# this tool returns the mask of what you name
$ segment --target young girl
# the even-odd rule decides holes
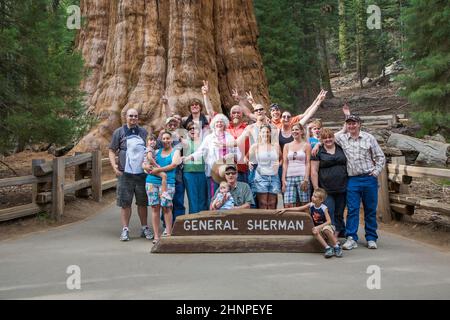
[[[312,149],[313,148],[314,148],[316,144],[320,141],[320,135],[322,127],[322,123],[320,120],[316,119],[308,124],[308,141],[310,144]]]
[[[145,173],[150,174],[154,168],[160,167],[156,162],[156,155],[155,150],[157,143],[157,139],[154,134],[150,134],[147,140],[146,158],[145,156],[144,161],[143,168],[146,164],[150,165],[150,170],[145,170],[144,168]],[[160,172],[155,175],[161,178],[161,197],[162,197],[168,200],[172,200],[172,198],[167,191],[167,176],[165,172]]]
[[[216,208],[216,204],[219,202],[221,203],[226,196],[226,200],[227,199],[218,210],[222,210],[233,209],[234,207],[234,200],[230,192],[230,188],[229,184],[225,181],[222,181],[219,186],[219,191],[216,196],[211,203],[211,211],[213,209],[212,208]]]
[[[329,258],[335,255],[338,257],[342,257],[342,249],[335,235],[335,228],[332,224],[328,209],[323,203],[327,195],[325,189],[317,188],[314,192],[312,198],[312,202],[300,207],[284,209],[279,210],[278,213],[281,214],[287,211],[309,211],[314,224],[312,231],[314,238],[326,249],[324,254],[325,258]]]

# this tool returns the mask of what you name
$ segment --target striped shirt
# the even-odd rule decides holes
[[[374,136],[366,132],[360,131],[358,138],[355,139],[351,137],[350,133],[347,133],[336,135],[336,141],[342,148],[347,158],[347,171],[349,176],[353,176],[364,175],[372,173],[377,177],[385,164],[385,156]]]

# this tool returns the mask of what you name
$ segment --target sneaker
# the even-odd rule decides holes
[[[338,246],[334,248],[334,252],[336,257],[340,257],[339,258],[343,256],[343,252],[341,246]]]
[[[326,258],[330,258],[334,255],[334,251],[332,247],[329,247],[325,249],[324,257]]]
[[[161,197],[166,199],[167,200],[172,200],[172,199],[171,195],[167,192],[163,192],[161,195]]]
[[[146,239],[151,240],[154,238],[154,235],[152,231],[151,231],[149,227],[146,227],[141,230],[141,237],[145,237]]]
[[[128,241],[130,240],[129,235],[129,230],[126,228],[125,227],[122,231],[119,239],[121,240],[119,241]]]
[[[369,249],[377,249],[377,243],[375,241],[371,240],[367,242],[367,245]]]
[[[168,235],[167,231],[165,229],[162,234],[162,237],[167,237]]]
[[[350,250],[354,248],[357,248],[358,244],[357,246],[356,240],[355,242],[351,236],[349,236],[346,241],[343,245],[342,247],[346,250]]]

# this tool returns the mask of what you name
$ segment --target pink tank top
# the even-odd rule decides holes
[[[288,177],[295,176],[305,176],[306,166],[306,154],[304,150],[297,151],[293,151],[289,150],[288,153],[288,163],[286,176]]]

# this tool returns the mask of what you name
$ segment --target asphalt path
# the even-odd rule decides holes
[[[131,241],[119,242],[120,227],[119,210],[115,205],[110,205],[100,212],[83,221],[42,232],[27,235],[22,238],[0,241],[0,299],[232,299],[405,299],[450,299],[450,253],[435,247],[381,231],[377,250],[366,249],[364,240],[359,242],[359,247],[351,251],[344,251],[344,258],[324,259],[323,254],[293,253],[182,254],[150,254],[151,241],[139,237],[139,225],[137,215],[133,213],[130,229]]]

